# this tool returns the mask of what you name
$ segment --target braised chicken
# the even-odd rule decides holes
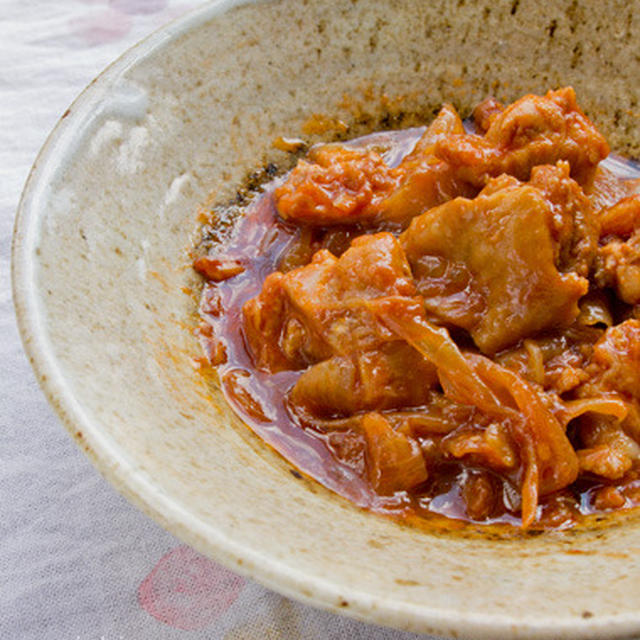
[[[238,223],[238,233],[224,246],[197,258],[193,267],[208,280],[200,309],[205,325],[200,335],[233,406],[267,440],[302,469],[364,506],[397,514],[442,515],[487,523],[519,523],[525,528],[574,526],[585,515],[636,506],[640,476],[640,196],[635,195],[637,181],[619,177],[606,162],[609,144],[578,105],[571,87],[538,96],[528,95],[507,106],[490,97],[478,105],[465,123],[452,105],[444,105],[429,127],[401,134],[413,142],[398,154],[393,135],[315,147],[288,175],[275,181]],[[300,437],[299,458],[291,443]]]

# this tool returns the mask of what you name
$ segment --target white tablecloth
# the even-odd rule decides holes
[[[0,363],[0,640],[71,640],[220,639],[229,640],[314,639],[408,640],[419,636],[372,627],[297,604],[236,575],[195,553],[130,505],[109,486],[68,437],[37,386],[22,349],[15,324],[10,291],[10,242],[15,211],[21,190],[37,152],[57,120],[81,89],[114,58],[153,30],[199,3],[195,0],[0,0]]]

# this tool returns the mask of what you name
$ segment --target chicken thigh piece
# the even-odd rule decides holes
[[[534,186],[503,178],[491,184],[475,199],[458,198],[428,211],[415,219],[400,238],[414,275],[419,292],[424,296],[426,309],[443,323],[466,329],[483,353],[493,354],[536,332],[569,326],[579,313],[577,302],[588,290],[588,281],[576,272],[561,273],[556,265],[562,252],[557,236],[559,232],[553,206],[540,190]],[[565,231],[565,235],[571,239],[574,233]]]

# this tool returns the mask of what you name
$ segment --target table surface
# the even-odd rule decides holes
[[[370,626],[296,603],[232,573],[190,549],[137,510],[111,488],[69,438],[40,391],[24,355],[14,319],[10,286],[10,245],[14,217],[20,193],[39,148],[61,114],[86,84],[116,57],[156,28],[201,3],[194,0],[4,0],[0,3],[0,281],[0,445],[0,639],[103,640],[186,639],[263,640],[282,639],[325,640],[342,638],[376,640],[411,640],[422,636]]]

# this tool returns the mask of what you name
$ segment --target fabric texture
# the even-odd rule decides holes
[[[10,246],[15,210],[30,167],[56,121],[86,84],[117,56],[158,27],[200,3],[191,0],[1,0],[0,15],[0,267],[0,508],[0,638],[10,640],[134,640],[181,639],[262,640],[281,639],[322,640],[408,640],[416,635],[370,626],[295,603],[231,572],[191,550],[130,505],[109,486],[69,438],[40,392],[22,349],[15,323],[10,290]]]

